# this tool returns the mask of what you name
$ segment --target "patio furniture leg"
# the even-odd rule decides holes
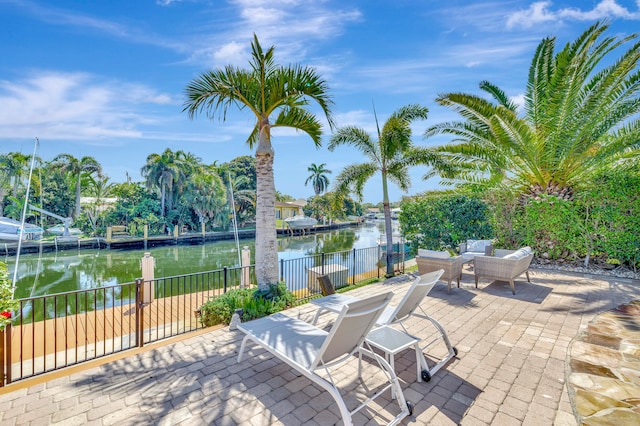
[[[513,279],[509,281],[510,286],[512,290],[513,295],[515,295],[515,286],[514,281]]]
[[[475,275],[475,286],[477,290],[478,287],[478,277],[479,276]]]
[[[529,271],[527,271],[529,270],[525,271],[527,279],[528,282],[532,282],[530,281],[529,272]]]

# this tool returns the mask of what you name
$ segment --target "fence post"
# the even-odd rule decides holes
[[[227,291],[227,275],[228,269],[229,268],[225,267],[223,269],[223,293],[226,293]]]
[[[155,282],[154,275],[155,259],[151,256],[150,252],[145,252],[141,262],[142,279],[144,283],[142,294],[142,303],[147,304],[151,304],[154,300],[154,292]]]
[[[323,275],[325,275],[325,254],[323,251],[321,255],[322,274]]]
[[[356,275],[356,250],[357,249],[353,248],[353,267],[352,280],[352,284],[355,285]]]
[[[142,278],[138,278],[135,282],[136,290],[136,299],[135,303],[136,305],[135,311],[136,333],[136,337],[135,339],[137,347],[143,347],[144,343],[143,332],[143,311],[142,288],[144,280]]]
[[[8,345],[10,348],[10,338],[6,337],[11,335],[11,326],[10,324],[6,326],[5,330],[0,330],[0,387],[5,387],[5,382],[8,384],[10,379],[5,377],[5,372],[9,372],[11,367],[10,360],[10,350],[6,350]]]
[[[284,259],[280,259],[280,281],[284,281]]]
[[[250,286],[250,273],[249,269],[250,263],[250,251],[248,246],[244,246],[242,250],[241,260],[242,264],[241,287],[245,288]]]

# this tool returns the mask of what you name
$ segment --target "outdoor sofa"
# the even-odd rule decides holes
[[[463,259],[463,264],[471,261],[477,256],[482,255],[491,256],[493,249],[493,242],[490,240],[479,240],[469,239],[464,243],[459,244],[459,252]]]
[[[528,283],[530,281],[528,269],[533,258],[534,254],[531,248],[527,246],[517,250],[506,250],[496,249],[494,256],[477,255],[474,259],[475,287],[478,288],[478,282],[479,278],[486,278],[499,281],[507,281],[512,289],[512,292],[515,296],[515,290],[514,279],[525,272]]]

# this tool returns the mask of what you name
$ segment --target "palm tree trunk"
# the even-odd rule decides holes
[[[268,130],[260,133],[260,138],[256,153],[256,172],[257,178],[256,199],[256,231],[255,254],[255,265],[256,277],[259,290],[265,292],[269,290],[269,285],[278,283],[278,259],[275,208],[275,188],[273,168],[274,153],[269,139]]]
[[[81,189],[81,174],[79,174],[77,179],[76,186],[76,201],[75,205],[74,216],[73,214],[74,219],[78,217],[80,213],[81,205],[80,207]]]
[[[386,276],[391,278],[394,274],[393,259],[393,239],[391,221],[391,217],[387,181],[386,172],[384,169],[382,172],[383,196],[383,209],[385,221],[386,245]]]
[[[165,190],[165,186],[164,181],[161,186],[161,216],[164,217],[165,217],[165,196],[166,192]]]

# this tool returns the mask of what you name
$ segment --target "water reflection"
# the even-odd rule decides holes
[[[55,253],[29,254],[21,255],[16,284],[16,298],[24,298],[71,291],[97,288],[132,282],[141,276],[141,266],[140,262],[146,250],[93,250],[66,251]],[[173,276],[239,266],[239,260],[235,240],[226,240],[200,245],[187,245],[159,247],[147,249],[156,260],[155,278]],[[278,258],[286,260],[295,259],[322,253],[338,252],[362,248],[375,247],[382,231],[382,226],[365,226],[357,228],[351,228],[304,236],[287,237],[278,239]],[[254,262],[255,240],[240,240],[240,247],[248,246]],[[5,259],[12,277],[15,264],[15,256]],[[103,295],[108,298],[114,295]]]

